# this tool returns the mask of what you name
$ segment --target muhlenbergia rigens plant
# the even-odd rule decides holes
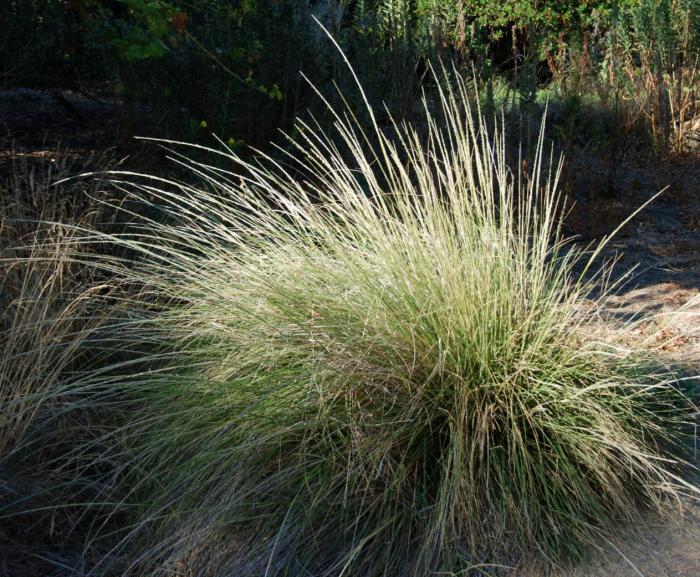
[[[132,289],[134,296],[116,326],[136,358],[76,379],[79,402],[129,407],[124,422],[107,436],[114,448],[99,464],[80,461],[91,449],[75,449],[78,473],[103,474],[104,499],[126,524],[117,548],[129,552],[122,574],[353,577],[454,575],[481,564],[512,564],[534,559],[568,565],[647,509],[662,511],[689,487],[677,476],[679,463],[666,453],[679,443],[688,411],[671,377],[637,354],[601,340],[594,291],[602,275],[591,274],[592,255],[564,242],[559,230],[558,170],[544,152],[542,136],[528,175],[508,170],[506,141],[499,122],[490,127],[470,100],[466,84],[458,81],[453,89],[441,89],[419,127],[391,121],[382,124],[368,104],[366,124],[350,108],[332,110],[332,129],[305,121],[275,158],[260,153],[251,161],[225,150],[231,170],[177,157],[200,177],[201,186],[124,173],[112,174],[119,187],[146,207],[129,232],[115,235],[86,231],[82,243],[110,242],[132,257],[83,257]]]
[[[53,390],[57,382],[71,374],[85,358],[84,345],[89,334],[96,330],[99,320],[90,309],[96,303],[95,292],[106,292],[108,288],[95,281],[92,269],[75,265],[72,255],[77,248],[77,228],[92,226],[98,221],[98,204],[89,199],[75,182],[67,186],[52,186],[57,174],[64,177],[68,169],[57,150],[58,160],[32,166],[19,162],[13,163],[13,176],[0,184],[0,339],[0,465],[7,456],[42,409],[43,401],[52,399],[52,393],[42,400],[42,395]]]

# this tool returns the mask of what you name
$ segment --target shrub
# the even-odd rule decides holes
[[[681,440],[688,408],[671,375],[656,369],[653,361],[600,338],[590,270],[593,257],[563,240],[559,229],[557,177],[540,144],[528,175],[509,171],[503,130],[491,128],[470,103],[464,83],[452,90],[441,91],[437,111],[427,112],[423,131],[407,124],[379,126],[369,106],[370,128],[361,126],[353,109],[334,110],[335,128],[324,132],[312,120],[301,123],[285,162],[262,155],[248,162],[229,150],[230,172],[194,161],[188,164],[203,181],[203,187],[114,173],[121,188],[163,217],[143,217],[128,234],[87,234],[84,243],[99,238],[138,255],[133,262],[105,255],[94,263],[134,290],[121,333],[136,358],[78,379],[80,405],[122,407],[126,421],[105,437],[115,448],[78,472],[101,476],[107,502],[129,518],[120,538],[129,563],[123,574],[418,576],[457,573],[480,563],[510,564],[535,559],[564,564],[579,561],[588,546],[602,543],[621,523],[637,521],[645,508],[663,512],[680,492],[692,489],[676,475],[681,462],[665,455]]]
[[[615,12],[610,33],[605,65],[608,69],[605,81],[615,88],[626,109],[627,125],[637,122],[645,125],[651,141],[663,151],[668,148],[679,154],[692,144],[689,128],[697,114],[698,93],[700,85],[697,69],[700,27],[700,4],[695,0],[643,0],[624,4]]]

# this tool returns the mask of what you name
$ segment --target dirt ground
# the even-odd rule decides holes
[[[634,266],[635,271],[609,300],[606,315],[612,325],[634,320],[639,314],[656,315],[653,319],[637,325],[636,330],[656,335],[666,313],[688,307],[687,311],[663,327],[664,352],[670,363],[682,364],[689,373],[700,373],[700,157],[679,159],[652,165],[642,159],[630,159],[615,175],[616,199],[600,193],[603,189],[610,190],[610,173],[604,162],[582,156],[568,159],[563,188],[576,202],[569,218],[568,232],[577,235],[582,243],[608,235],[634,209],[664,187],[669,188],[620,232],[606,250],[606,257],[618,256],[617,277]],[[38,160],[61,155],[75,162],[78,170],[84,160],[105,153],[121,158],[130,155],[135,163],[151,163],[156,155],[154,149],[132,140],[130,134],[154,135],[157,119],[144,108],[126,114],[119,102],[98,100],[76,93],[47,93],[30,90],[0,91],[0,179],[8,178],[17,159]],[[582,577],[700,577],[700,498],[683,502],[684,516],[666,523],[654,520],[633,535],[621,535],[617,543],[601,544],[606,552],[603,558],[575,574]],[[0,577],[22,577],[32,575],[78,575],[59,551],[32,552],[33,561],[22,570],[0,566]],[[700,400],[700,380],[694,384]]]
[[[571,159],[568,171],[571,180],[564,182],[578,202],[572,210],[569,228],[583,243],[609,235],[629,214],[660,190],[667,190],[621,230],[604,252],[604,258],[617,259],[611,281],[621,283],[607,302],[606,321],[616,328],[632,321],[637,336],[648,337],[651,346],[657,344],[664,359],[690,377],[688,383],[700,402],[700,261],[700,157],[689,157],[671,162],[650,164],[640,160],[631,161],[619,170],[615,188],[621,193],[618,199],[603,198],[599,191],[608,184],[606,170],[591,159]],[[649,519],[648,524],[629,533],[622,533],[615,543],[601,543],[603,554],[589,566],[575,573],[576,577],[700,577],[700,493],[681,502],[682,515],[670,520]],[[700,468],[700,438],[697,438],[694,465]],[[691,481],[700,488],[700,470]]]

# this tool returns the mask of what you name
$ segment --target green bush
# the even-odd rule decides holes
[[[681,153],[685,146],[685,135],[688,123],[697,115],[700,90],[700,76],[696,73],[700,44],[700,3],[696,0],[639,0],[624,3],[614,12],[604,66],[609,69],[604,79],[616,89],[623,106],[631,109],[627,116],[636,116],[646,129],[650,141],[661,151],[670,148]]]

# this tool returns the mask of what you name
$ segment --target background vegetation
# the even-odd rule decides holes
[[[460,75],[475,72],[480,85],[490,99],[513,102],[519,114],[530,113],[547,98],[557,104],[556,128],[565,143],[590,141],[617,154],[629,147],[681,152],[694,144],[695,130],[688,122],[694,117],[698,97],[697,56],[700,10],[699,0],[549,0],[500,2],[489,0],[201,0],[9,0],[3,3],[0,79],[3,84],[80,90],[94,95],[111,93],[128,102],[145,102],[158,111],[162,133],[192,139],[212,131],[227,141],[264,145],[280,128],[289,129],[295,116],[314,104],[300,70],[321,88],[333,81],[347,87],[348,75],[310,17],[315,16],[334,34],[358,71],[372,102],[386,102],[390,109],[407,118],[415,113],[421,93],[431,82],[426,63],[437,58],[456,65]]]

